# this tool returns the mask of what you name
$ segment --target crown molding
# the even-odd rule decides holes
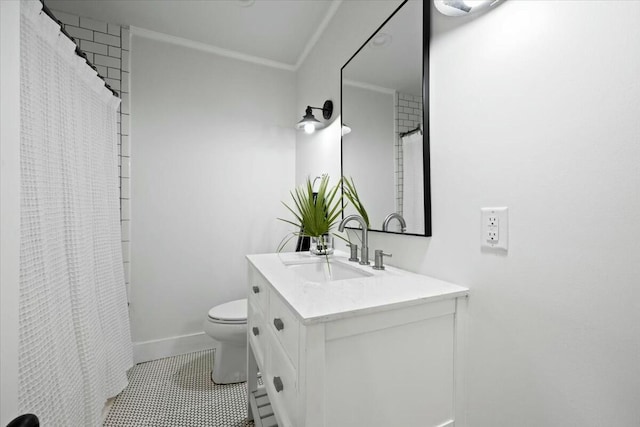
[[[288,71],[297,71],[305,60],[324,32],[337,11],[343,0],[333,0],[331,5],[325,16],[311,38],[307,43],[294,65],[250,55],[235,51],[180,37],[170,35],[134,26],[130,27],[131,34],[142,37],[172,44],[239,60]]]
[[[367,83],[347,79],[343,79],[342,83],[345,85],[363,89],[369,90],[386,94],[396,94],[396,89],[388,88]]]
[[[298,70],[304,61],[328,26],[330,21],[334,16],[337,11],[343,0],[333,0],[333,1],[327,13],[317,29],[316,30],[310,40],[306,44],[295,65],[295,70]]]
[[[242,53],[199,42],[146,29],[131,26],[130,29],[132,35],[164,42],[189,48],[226,57],[288,71],[296,71],[297,67],[293,65],[271,60]]]

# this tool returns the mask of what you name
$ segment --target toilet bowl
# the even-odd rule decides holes
[[[212,380],[217,384],[228,384],[246,381],[247,373],[247,299],[240,299],[216,306],[209,310],[207,317],[203,323],[203,329],[216,343],[215,348],[214,365],[211,376]]]

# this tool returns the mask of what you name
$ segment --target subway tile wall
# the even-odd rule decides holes
[[[62,22],[65,30],[74,38],[77,45],[87,54],[87,58],[95,65],[99,74],[121,97],[121,103],[118,113],[118,140],[120,191],[120,200],[122,244],[125,278],[127,292],[129,296],[130,278],[130,221],[131,217],[130,206],[130,138],[129,134],[130,112],[129,98],[130,52],[130,32],[128,27],[110,23],[106,23],[54,10],[53,12],[57,19]]]
[[[400,92],[396,92],[395,101],[395,122],[396,126],[395,159],[396,205],[396,211],[403,216],[403,152],[400,134],[415,129],[423,124],[423,109],[422,96],[416,96]]]

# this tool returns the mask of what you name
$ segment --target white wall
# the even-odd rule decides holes
[[[20,224],[20,111],[18,107],[20,103],[20,5],[18,1],[1,1],[0,6],[0,88],[1,97],[0,116],[0,233],[2,237],[0,241],[0,418],[0,425],[5,425],[18,415],[18,346],[19,342],[18,329]]]
[[[215,305],[246,296],[246,254],[275,251],[279,241],[286,233],[287,227],[275,218],[285,213],[279,200],[285,200],[294,184],[294,104],[295,78],[293,73],[227,58],[138,36],[134,32],[132,43],[132,91],[131,156],[132,160],[131,233],[132,268],[131,303],[132,332],[138,361],[191,350],[199,346],[212,346],[213,342],[202,334],[202,323],[209,309]]]
[[[394,131],[394,96],[392,92],[386,93],[358,87],[346,85],[343,96],[344,109],[347,113],[345,121],[351,127],[352,132],[342,137],[344,141],[343,154],[345,161],[343,165],[343,173],[348,177],[353,178],[360,197],[366,201],[366,207],[371,225],[375,228],[380,228],[383,221],[388,214],[396,211],[395,176],[395,159],[394,148],[396,137]],[[357,213],[353,207],[349,205],[345,214]],[[370,161],[361,161],[365,154]]]
[[[301,118],[307,105],[321,106],[326,99],[331,99],[334,103],[334,112],[331,119],[332,125],[311,135],[300,132],[296,135],[296,182],[301,185],[307,176],[316,176],[327,172],[334,182],[341,176],[340,161],[340,69],[355,52],[390,14],[396,9],[401,1],[375,0],[366,2],[354,1],[344,1],[307,58],[297,72],[296,111]]]
[[[389,263],[470,287],[468,361],[468,425],[473,427],[514,426],[636,426],[640,420],[640,239],[640,49],[640,2],[552,1],[507,1],[491,12],[471,19],[437,16],[431,56],[431,139],[433,238],[403,237],[371,233],[370,250],[381,248],[394,254]],[[298,103],[339,94],[339,69],[348,57],[394,7],[374,2],[344,2],[324,35],[303,66],[298,82]],[[502,255],[480,251],[480,206],[508,206],[510,210],[509,253]],[[339,158],[316,160],[325,147],[298,139],[297,178],[317,168],[332,168]],[[339,145],[339,137],[323,144]]]

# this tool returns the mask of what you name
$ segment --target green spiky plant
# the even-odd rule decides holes
[[[342,178],[343,192],[344,197],[352,204],[355,209],[365,222],[368,228],[370,228],[370,224],[368,214],[358,194],[353,178],[347,178],[343,176]]]
[[[294,215],[294,220],[279,218],[277,219],[295,226],[299,231],[293,232],[287,235],[279,245],[278,251],[281,251],[284,247],[292,238],[300,236],[306,236],[320,238],[324,235],[329,234],[340,220],[343,209],[339,192],[341,182],[332,187],[329,187],[329,176],[325,174],[321,178],[320,184],[314,201],[313,183],[308,176],[305,184],[295,189],[291,194],[294,204],[292,207],[283,202],[281,203]]]

